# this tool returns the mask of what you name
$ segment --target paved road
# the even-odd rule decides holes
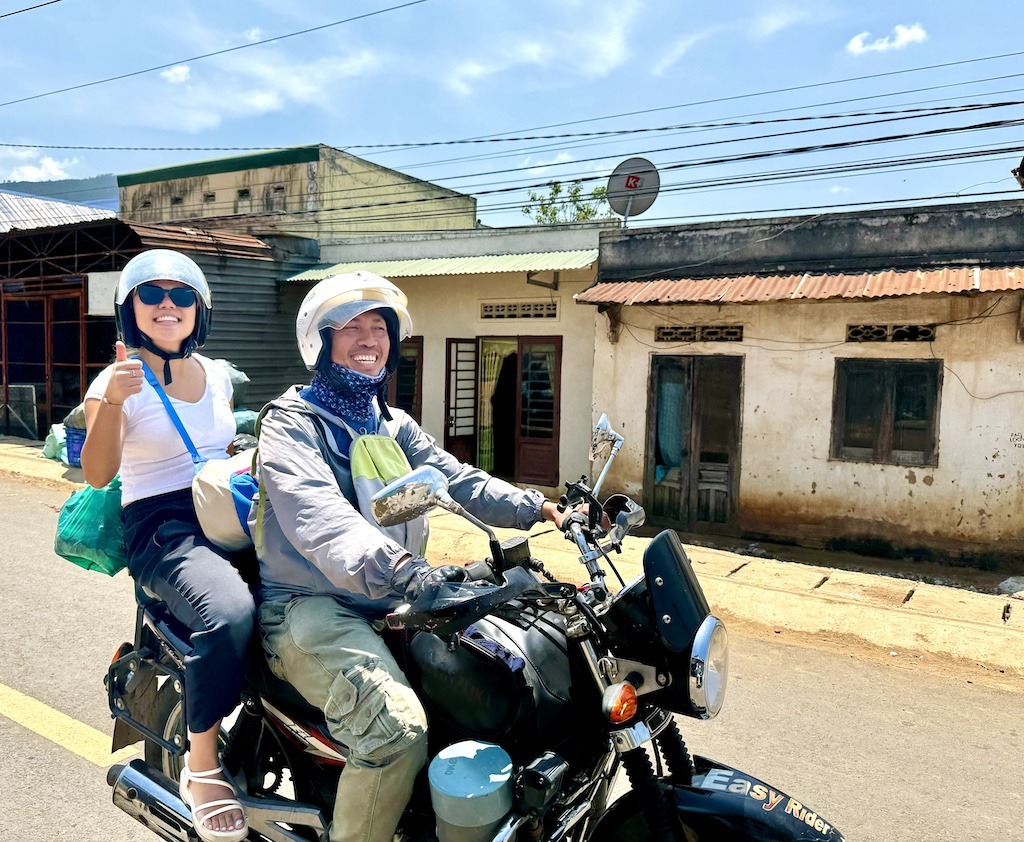
[[[809,649],[743,635],[733,636],[734,670],[725,712],[711,723],[682,722],[691,750],[737,766],[773,784],[817,810],[847,833],[848,838],[865,842],[1024,839],[1024,727],[1020,718],[1024,694],[910,668],[907,662],[872,663],[842,649]],[[104,778],[109,721],[100,679],[114,647],[132,631],[133,611],[130,583],[123,575],[113,579],[81,571],[52,555],[49,548],[62,494],[0,479],[0,747],[0,804],[3,808],[0,839],[24,842],[63,840],[137,842],[156,839],[111,806]]]

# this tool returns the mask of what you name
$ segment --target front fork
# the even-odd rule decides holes
[[[677,784],[688,785],[692,782],[693,766],[688,750],[671,715],[659,710],[633,726],[612,733],[612,739],[632,788],[639,798],[653,842],[677,842],[674,830],[676,823],[674,809],[663,784],[656,774],[645,744],[653,741],[655,753],[659,752],[665,762],[670,778]]]

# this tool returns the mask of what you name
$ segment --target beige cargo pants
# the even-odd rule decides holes
[[[348,762],[340,778],[329,837],[332,842],[390,842],[412,791],[414,779],[426,760],[426,718],[424,710],[394,658],[368,620],[347,609],[330,596],[299,597],[287,602],[267,602],[259,607],[261,640],[273,672],[294,686],[308,702],[323,711],[332,736],[348,747]]]

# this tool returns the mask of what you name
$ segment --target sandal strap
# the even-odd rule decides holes
[[[229,787],[234,788],[230,781],[227,771],[220,765],[212,769],[203,771],[194,771],[186,764],[183,768],[183,770],[190,781],[195,780],[200,783],[205,783],[210,778],[217,777],[223,781],[224,785]]]
[[[196,805],[193,809],[198,821],[204,823],[208,820],[224,813],[236,810],[241,811],[242,809],[241,805],[236,799],[225,799],[211,801]]]

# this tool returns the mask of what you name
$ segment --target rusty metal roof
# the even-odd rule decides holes
[[[123,223],[133,230],[147,248],[164,248],[190,252],[270,261],[274,258],[271,248],[261,240],[253,236],[220,230],[210,230],[177,225],[153,225],[124,221]]]
[[[112,218],[116,215],[113,211],[95,208],[85,205],[6,191],[0,191],[0,233],[12,231],[51,227],[69,223],[101,219]]]
[[[288,281],[320,281],[327,277],[356,271],[360,269],[372,272],[388,278],[550,271],[581,269],[596,263],[599,251],[595,248],[537,253],[515,253],[475,256],[443,257],[377,261],[349,262],[317,266],[291,277]]]
[[[699,279],[664,279],[598,283],[575,296],[578,303],[597,304],[610,303],[659,305],[697,303],[751,303],[787,300],[865,299],[920,294],[986,292],[1024,289],[1024,266],[995,268],[966,266],[912,271],[884,271],[867,273],[760,275]]]

